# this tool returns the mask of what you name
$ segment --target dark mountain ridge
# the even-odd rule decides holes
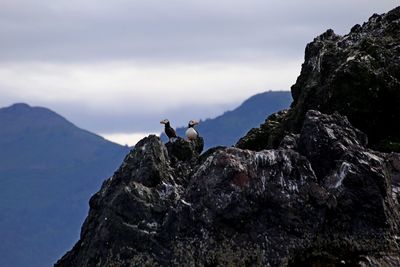
[[[377,39],[378,48],[366,51],[358,45],[346,44],[347,53],[356,55],[354,59],[344,60],[340,53],[329,53],[341,49],[338,41],[342,38],[329,31],[307,46],[302,72],[292,90],[294,101],[290,109],[273,114],[257,129],[253,129],[233,147],[215,147],[199,155],[196,144],[181,140],[165,144],[155,135],[142,139],[125,159],[113,176],[104,182],[100,191],[90,199],[90,213],[83,224],[80,240],[54,266],[312,266],[400,266],[400,154],[392,151],[393,145],[385,148],[389,153],[374,150],[385,138],[399,138],[396,128],[380,124],[388,118],[393,118],[392,124],[399,120],[397,95],[400,87],[391,87],[399,83],[392,70],[400,67],[371,61],[365,65],[365,53],[379,51],[392,57],[386,61],[397,65],[400,51],[394,42],[400,37],[400,7],[382,15],[375,15],[365,24],[352,30],[363,34],[351,37]],[[365,127],[366,134],[353,126],[352,122],[362,127],[373,117],[379,122],[372,125],[385,127],[381,134],[374,135],[379,131]],[[366,107],[380,107],[387,92],[391,92],[395,106],[380,109],[375,113]],[[377,83],[366,83],[363,78],[375,76]],[[370,148],[367,141],[370,135],[374,136]],[[371,93],[374,89],[376,84],[380,86],[377,94]],[[360,102],[355,101],[354,93],[359,96]],[[329,109],[337,106],[339,112]],[[338,114],[344,111],[348,117]]]
[[[31,266],[49,266],[65,249],[73,244],[78,237],[79,227],[88,210],[87,201],[100,185],[105,176],[111,175],[129,149],[110,142],[101,137],[87,131],[80,129],[61,116],[48,109],[39,107],[31,107],[26,104],[15,104],[9,107],[0,109],[0,235],[2,240],[0,244],[0,266],[20,267]]]
[[[31,107],[25,104],[16,104],[6,108],[0,109],[0,121],[2,126],[0,130],[0,144],[3,152],[0,156],[1,163],[0,170],[10,169],[14,169],[19,166],[26,168],[38,169],[43,168],[49,169],[54,168],[67,167],[65,160],[72,165],[76,165],[85,162],[94,161],[100,157],[108,156],[104,152],[115,154],[120,153],[121,149],[119,145],[110,142],[99,136],[79,128],[74,125],[59,115],[48,109],[40,107]],[[21,151],[35,151],[39,153],[21,153]],[[59,153],[61,148],[64,153]],[[44,163],[46,166],[39,166]],[[18,161],[14,160],[18,156]]]

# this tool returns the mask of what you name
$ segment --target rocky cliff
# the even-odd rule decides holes
[[[275,114],[265,123],[259,127],[252,130],[238,142],[237,147],[259,150],[276,147],[287,133],[300,131],[306,112],[311,109],[318,110],[324,113],[330,114],[336,111],[347,116],[351,123],[368,135],[370,147],[383,151],[400,151],[400,118],[400,7],[382,15],[375,14],[363,25],[355,25],[348,35],[340,36],[329,30],[316,38],[305,48],[305,58],[300,75],[291,90],[294,101],[288,111]]]
[[[367,266],[400,264],[398,241],[399,213],[399,193],[400,154],[386,154],[366,149],[366,135],[351,126],[346,118],[336,114],[329,116],[316,111],[308,111],[299,135],[287,135],[278,148],[259,152],[234,148],[215,148],[199,156],[194,146],[181,139],[174,143],[163,144],[157,136],[150,136],[142,140],[126,158],[119,170],[103,184],[102,188],[90,201],[90,213],[84,224],[80,241],[55,266],[296,266],[309,263],[346,264],[363,264]]]
[[[365,26],[356,26],[349,36],[357,36],[340,48],[337,43],[347,38],[336,36],[330,30],[307,46],[306,61],[299,79],[292,89],[295,100],[290,110],[273,114],[266,123],[243,138],[236,147],[217,147],[200,154],[202,142],[190,143],[182,139],[164,145],[157,136],[150,136],[140,141],[126,157],[122,165],[111,178],[105,181],[101,189],[90,201],[90,212],[82,228],[81,238],[71,251],[56,263],[57,267],[72,266],[400,266],[399,234],[400,168],[400,154],[379,152],[368,147],[368,138],[373,141],[372,146],[378,146],[387,136],[391,143],[398,136],[397,127],[386,125],[381,134],[374,136],[362,123],[373,119],[366,115],[374,112],[359,107],[353,97],[363,90],[361,85],[353,90],[351,86],[365,81],[358,76],[364,72],[350,72],[364,64],[364,54],[353,54],[358,38],[373,37],[373,32],[398,31],[400,8],[381,16],[373,16]],[[359,97],[371,107],[382,100],[381,92],[395,91],[393,97],[400,87],[393,87],[396,82],[395,69],[399,68],[394,55],[386,67],[370,62],[374,68],[368,76],[381,70],[381,74],[391,81],[381,82],[375,98],[366,93]],[[339,93],[332,84],[341,83],[339,68],[345,68],[346,79],[348,94]],[[392,106],[373,115],[382,120],[388,116],[399,118],[398,106]],[[393,43],[381,51],[394,54],[396,49]],[[348,53],[343,66],[341,53],[347,49]],[[340,52],[328,55],[331,48]],[[363,132],[352,125],[357,124]]]

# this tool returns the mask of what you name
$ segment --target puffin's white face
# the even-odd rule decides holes
[[[161,124],[165,124],[169,123],[169,120],[167,119],[165,119],[160,122]]]
[[[188,122],[190,123],[188,124],[193,126],[199,124],[199,122],[195,120],[191,120]]]

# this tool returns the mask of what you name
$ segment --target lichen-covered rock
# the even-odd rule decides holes
[[[204,145],[204,141],[202,137],[198,137],[196,140],[190,141],[184,139],[179,137],[178,137],[172,141],[167,143],[166,146],[170,154],[170,156],[174,158],[179,161],[190,161],[199,156],[203,149]]]
[[[326,115],[316,111],[308,111],[300,135],[288,135],[280,149],[255,151],[221,147],[209,150],[200,157],[193,146],[183,139],[164,145],[158,137],[153,136],[143,139],[127,157],[118,171],[102,185],[102,189],[90,200],[90,213],[83,226],[80,239],[73,249],[57,262],[56,266],[279,266],[315,266],[319,264],[333,266],[388,266],[399,261],[400,254],[398,245],[399,223],[398,173],[400,173],[400,157],[397,153],[385,154],[367,149],[365,135],[351,126],[347,119],[337,114]]]
[[[294,101],[287,113],[276,126],[276,120],[268,121],[257,129],[252,130],[238,142],[237,147],[255,150],[261,150],[267,148],[276,148],[284,136],[289,132],[299,133],[301,129],[306,112],[311,109],[318,110],[327,114],[337,112],[348,117],[349,121],[356,127],[366,133],[369,139],[370,147],[383,151],[400,151],[400,97],[400,7],[382,15],[373,15],[363,26],[357,25],[352,28],[350,33],[344,36],[340,36],[329,30],[316,38],[305,48],[305,58],[300,75],[291,90]],[[271,123],[275,124],[272,131],[268,128]],[[275,129],[279,129],[278,134]]]
[[[346,117],[342,117],[337,112],[330,116],[322,114],[318,111],[310,110],[306,114],[303,126],[300,132],[300,135],[298,143],[298,150],[309,159],[318,177],[323,177],[336,166],[336,161],[342,157],[349,149],[357,149],[367,145],[367,138],[364,133],[352,127]]]
[[[297,150],[298,146],[298,140],[300,135],[298,134],[293,134],[293,133],[285,136],[282,140],[279,146],[279,148],[292,149]]]
[[[283,124],[288,114],[288,110],[282,110],[269,116],[264,124],[260,125],[260,127],[251,129],[248,133],[237,142],[236,147],[243,149],[248,149],[258,151],[262,150],[266,148],[276,148],[280,143],[285,134]]]
[[[366,133],[372,145],[376,145],[388,138],[400,136],[400,125],[392,122],[400,121],[400,7],[382,15],[374,15],[362,26],[356,25],[348,35],[341,37],[330,31],[318,37],[306,47],[305,61],[303,65],[301,74],[292,88],[292,94],[294,99],[292,117],[295,126],[300,124],[305,113],[310,109],[317,109],[325,113],[337,112],[348,117],[352,124]]]

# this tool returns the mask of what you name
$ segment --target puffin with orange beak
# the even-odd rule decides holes
[[[195,125],[199,124],[199,122],[195,120],[190,120],[188,125],[188,129],[186,131],[186,136],[189,141],[192,141],[197,139],[199,135],[197,131],[194,128]]]
[[[168,136],[170,143],[173,138],[177,138],[176,132],[175,129],[173,129],[170,125],[170,123],[168,119],[164,119],[164,120],[159,123],[166,125],[165,126],[165,134]]]

